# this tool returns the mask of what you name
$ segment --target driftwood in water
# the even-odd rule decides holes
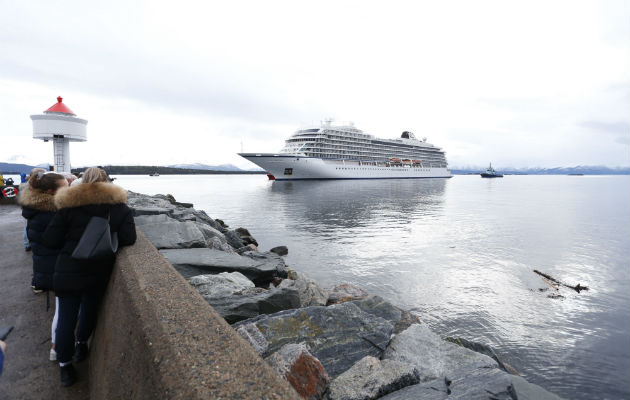
[[[548,284],[550,286],[557,291],[560,289],[552,283],[547,279],[543,277],[544,278],[542,278],[544,282]]]
[[[556,285],[561,285],[574,290],[579,293],[580,291],[584,290],[588,290],[589,288],[578,283],[577,285],[573,286],[564,283],[558,280],[547,274],[541,272],[537,270],[533,270],[534,272],[552,282],[558,284]],[[547,282],[548,283],[553,287],[554,286]]]

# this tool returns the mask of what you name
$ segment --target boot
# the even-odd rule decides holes
[[[75,347],[75,349],[74,358],[76,362],[80,362],[86,359],[88,355],[89,351],[89,349],[87,343],[84,343],[78,342]]]
[[[76,371],[71,363],[67,365],[60,368],[60,372],[61,382],[62,386],[66,387],[70,386],[75,383],[77,378],[76,375]]]

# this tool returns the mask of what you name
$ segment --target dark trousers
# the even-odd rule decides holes
[[[75,326],[77,332],[76,341],[83,342],[87,342],[94,329],[97,319],[98,307],[100,302],[101,296],[92,294],[83,293],[59,298],[59,309],[55,349],[57,353],[57,360],[61,363],[72,361],[75,347]]]

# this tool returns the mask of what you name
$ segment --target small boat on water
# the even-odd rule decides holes
[[[491,162],[487,170],[484,172],[480,174],[482,178],[494,178],[503,177],[503,174],[501,174],[495,171],[492,167]]]
[[[154,173],[149,174],[149,176],[157,177],[160,176],[158,172],[154,172]]]

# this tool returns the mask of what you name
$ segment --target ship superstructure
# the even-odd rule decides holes
[[[331,120],[322,122],[321,127],[299,129],[285,141],[285,147],[278,153],[238,153],[243,157],[253,162],[270,173],[278,180],[309,179],[353,179],[451,177],[443,150],[427,142],[425,138],[418,140],[412,132],[405,131],[398,139],[380,139],[365,133],[352,124],[344,125],[332,125]]]

